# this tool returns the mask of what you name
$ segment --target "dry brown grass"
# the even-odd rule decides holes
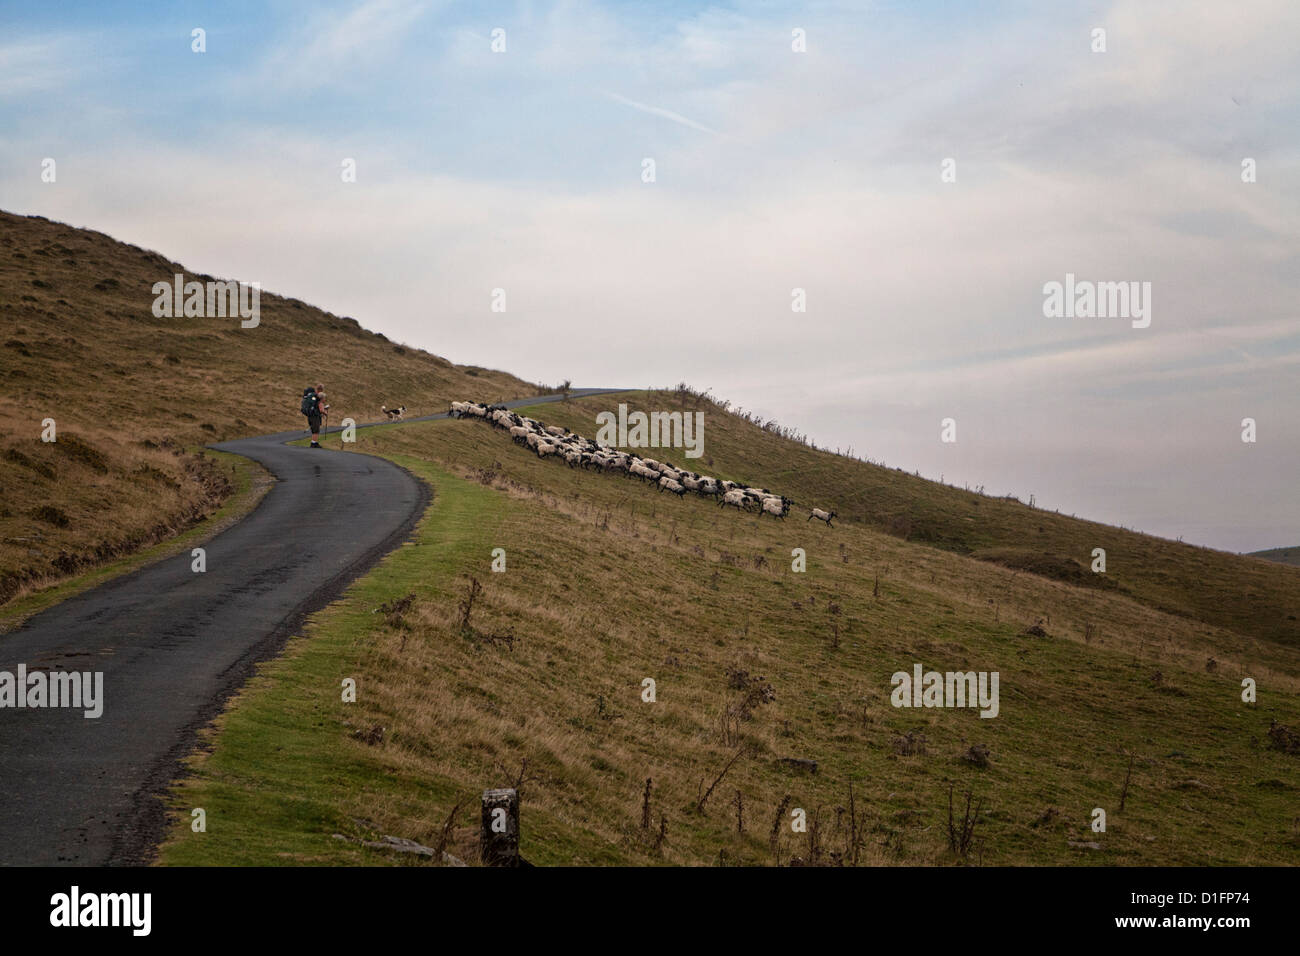
[[[1296,726],[1300,669],[1293,649],[1164,613],[1115,590],[1076,587],[907,541],[859,524],[780,523],[720,510],[707,500],[671,498],[624,479],[577,471],[530,455],[481,422],[420,424],[366,436],[360,450],[392,454],[413,468],[434,461],[435,502],[417,547],[400,551],[367,583],[383,601],[355,595],[330,612],[300,653],[271,672],[268,688],[313,673],[355,674],[368,693],[354,712],[303,686],[303,727],[318,721],[320,705],[356,726],[388,728],[383,744],[369,747],[326,725],[310,737],[320,762],[295,771],[299,788],[356,764],[352,785],[321,798],[327,813],[370,819],[376,832],[434,841],[451,807],[529,767],[523,803],[524,854],[538,863],[831,864],[858,856],[860,864],[1007,863],[1062,864],[1078,860],[1068,841],[1088,841],[1091,808],[1107,807],[1111,822],[1098,863],[1261,863],[1287,860],[1288,797],[1300,784],[1300,763],[1266,743],[1270,721]],[[252,844],[313,840],[311,820],[290,827],[245,783],[247,762],[260,760],[255,729],[285,707],[284,695],[253,697],[195,800],[241,802],[242,847],[182,842],[173,860],[260,859]],[[996,670],[1001,674],[1001,715],[984,721],[971,711],[893,709],[889,674],[918,662],[935,669]],[[948,788],[983,805],[975,839],[950,851],[946,834]],[[483,584],[472,611],[474,632],[518,635],[509,649],[462,631],[458,609],[471,576]],[[398,629],[368,610],[411,591],[418,596]],[[1257,706],[1239,702],[1242,674],[1269,688]],[[745,707],[746,688],[762,677],[773,693]],[[808,551],[808,572],[792,574],[788,555],[795,546]],[[792,833],[788,813],[803,809],[816,832]],[[733,799],[738,789],[751,825],[737,833]],[[268,748],[265,793],[283,788]],[[507,549],[507,573],[488,571],[494,547]],[[1123,812],[1117,811],[1130,753],[1136,754]],[[649,828],[643,828],[645,778],[653,779]],[[735,757],[701,815],[698,800]],[[640,700],[645,677],[657,681],[657,702]],[[783,758],[816,760],[817,773],[806,773]],[[768,830],[788,795],[774,846]],[[1207,673],[1206,647],[1223,663]],[[1047,637],[1025,633],[1040,618]]]

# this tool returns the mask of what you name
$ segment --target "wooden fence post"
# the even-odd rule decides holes
[[[483,792],[480,841],[482,862],[489,866],[518,867],[520,863],[519,852],[519,801],[517,791],[512,788],[487,790]]]

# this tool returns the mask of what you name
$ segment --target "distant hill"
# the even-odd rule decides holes
[[[32,583],[51,581],[172,535],[207,516],[229,491],[229,482],[210,464],[183,451],[233,437],[306,427],[297,410],[302,388],[319,380],[328,385],[332,424],[349,415],[361,423],[381,418],[380,404],[403,402],[411,416],[444,409],[452,396],[519,397],[537,393],[537,387],[504,373],[455,363],[364,329],[358,322],[263,290],[257,328],[241,328],[239,318],[157,318],[153,285],[179,274],[202,283],[214,278],[101,233],[0,211],[0,531],[0,605]],[[51,417],[56,423],[58,442],[41,442],[42,422]]]
[[[1279,563],[1300,567],[1300,545],[1295,547],[1277,548],[1249,553],[1249,556],[1262,558]]]

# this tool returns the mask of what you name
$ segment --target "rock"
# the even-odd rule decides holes
[[[803,758],[783,757],[778,759],[778,763],[785,765],[793,769],[815,774],[818,768],[817,761]]]
[[[438,852],[434,849],[420,844],[410,839],[385,835],[381,840],[373,841],[362,840],[337,833],[333,833],[331,838],[351,842],[357,842],[368,848],[408,853],[426,857],[433,857]],[[443,851],[442,856],[442,862],[450,866],[463,867],[467,865],[462,860]]]

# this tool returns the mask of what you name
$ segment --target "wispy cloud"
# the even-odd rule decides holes
[[[0,100],[26,99],[35,95],[52,96],[67,87],[88,71],[88,44],[75,35],[19,38],[0,43]]]
[[[714,135],[721,135],[715,130],[668,109],[638,102],[612,92],[606,91],[605,95],[615,101],[639,111],[663,118],[686,127]]]
[[[267,84],[277,89],[303,91],[336,84],[355,86],[358,82],[357,70],[380,67],[391,57],[412,26],[434,7],[434,0],[362,0],[340,14],[327,9],[311,7],[305,23],[299,30],[279,43],[257,72],[256,82],[265,89]]]

